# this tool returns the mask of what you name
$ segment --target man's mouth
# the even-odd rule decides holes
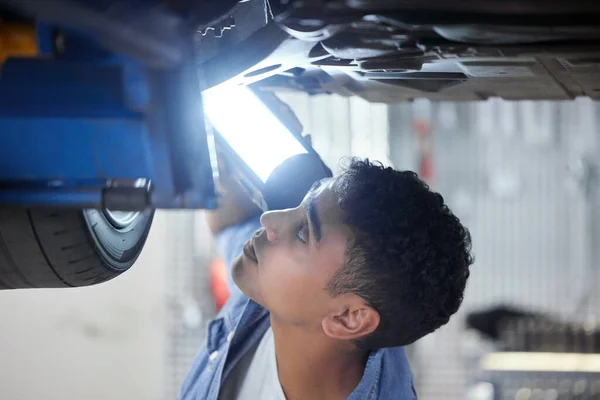
[[[250,240],[244,245],[243,250],[243,254],[252,261],[256,263],[258,263],[258,262],[252,240]]]

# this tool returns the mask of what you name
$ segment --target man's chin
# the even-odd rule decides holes
[[[243,257],[239,256],[233,262],[231,270],[232,278],[235,284],[239,287],[243,277],[244,273],[244,268]]]
[[[254,300],[253,295],[251,288],[251,271],[249,271],[249,268],[255,267],[245,260],[243,256],[239,256],[234,262],[232,266],[232,278],[237,287],[241,290],[240,291],[250,298]]]

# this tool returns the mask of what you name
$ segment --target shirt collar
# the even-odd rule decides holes
[[[412,375],[403,348],[384,348],[370,352],[362,378],[358,385],[348,398],[348,400],[373,400],[377,399],[381,390],[382,380],[386,380],[386,390],[390,390],[394,393],[398,394],[403,393],[412,393]],[[269,311],[252,300],[248,300],[238,321],[231,319],[226,323],[231,326],[237,326],[236,334],[245,335],[247,330],[256,329],[256,322],[268,316]],[[389,364],[389,368],[393,368],[395,371],[384,371],[384,364]],[[392,357],[385,362],[386,357]],[[264,324],[269,324],[266,320]]]

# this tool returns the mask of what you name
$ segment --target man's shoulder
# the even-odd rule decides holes
[[[252,329],[257,326],[250,324],[256,321],[257,316],[264,316],[267,311],[239,292],[232,296],[216,317],[208,323],[206,340],[195,360],[184,382],[179,396],[179,400],[206,399],[215,399],[219,390],[221,381],[237,364],[247,348],[259,340],[260,329]]]

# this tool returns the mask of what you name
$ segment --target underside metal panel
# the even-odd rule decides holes
[[[600,95],[600,2],[579,0],[571,2],[543,0],[520,0],[483,2],[463,1],[454,3],[438,1],[314,1],[271,2],[277,24],[293,38],[283,42],[260,63],[260,69],[246,70],[236,76],[240,81],[268,88],[299,90],[311,94],[334,93],[346,96],[359,96],[369,101],[393,103],[420,98],[450,101],[482,100],[487,98],[564,100],[584,96],[598,99]],[[282,50],[291,47],[290,41],[303,41],[305,50]],[[251,35],[244,43],[247,49],[259,46]]]

